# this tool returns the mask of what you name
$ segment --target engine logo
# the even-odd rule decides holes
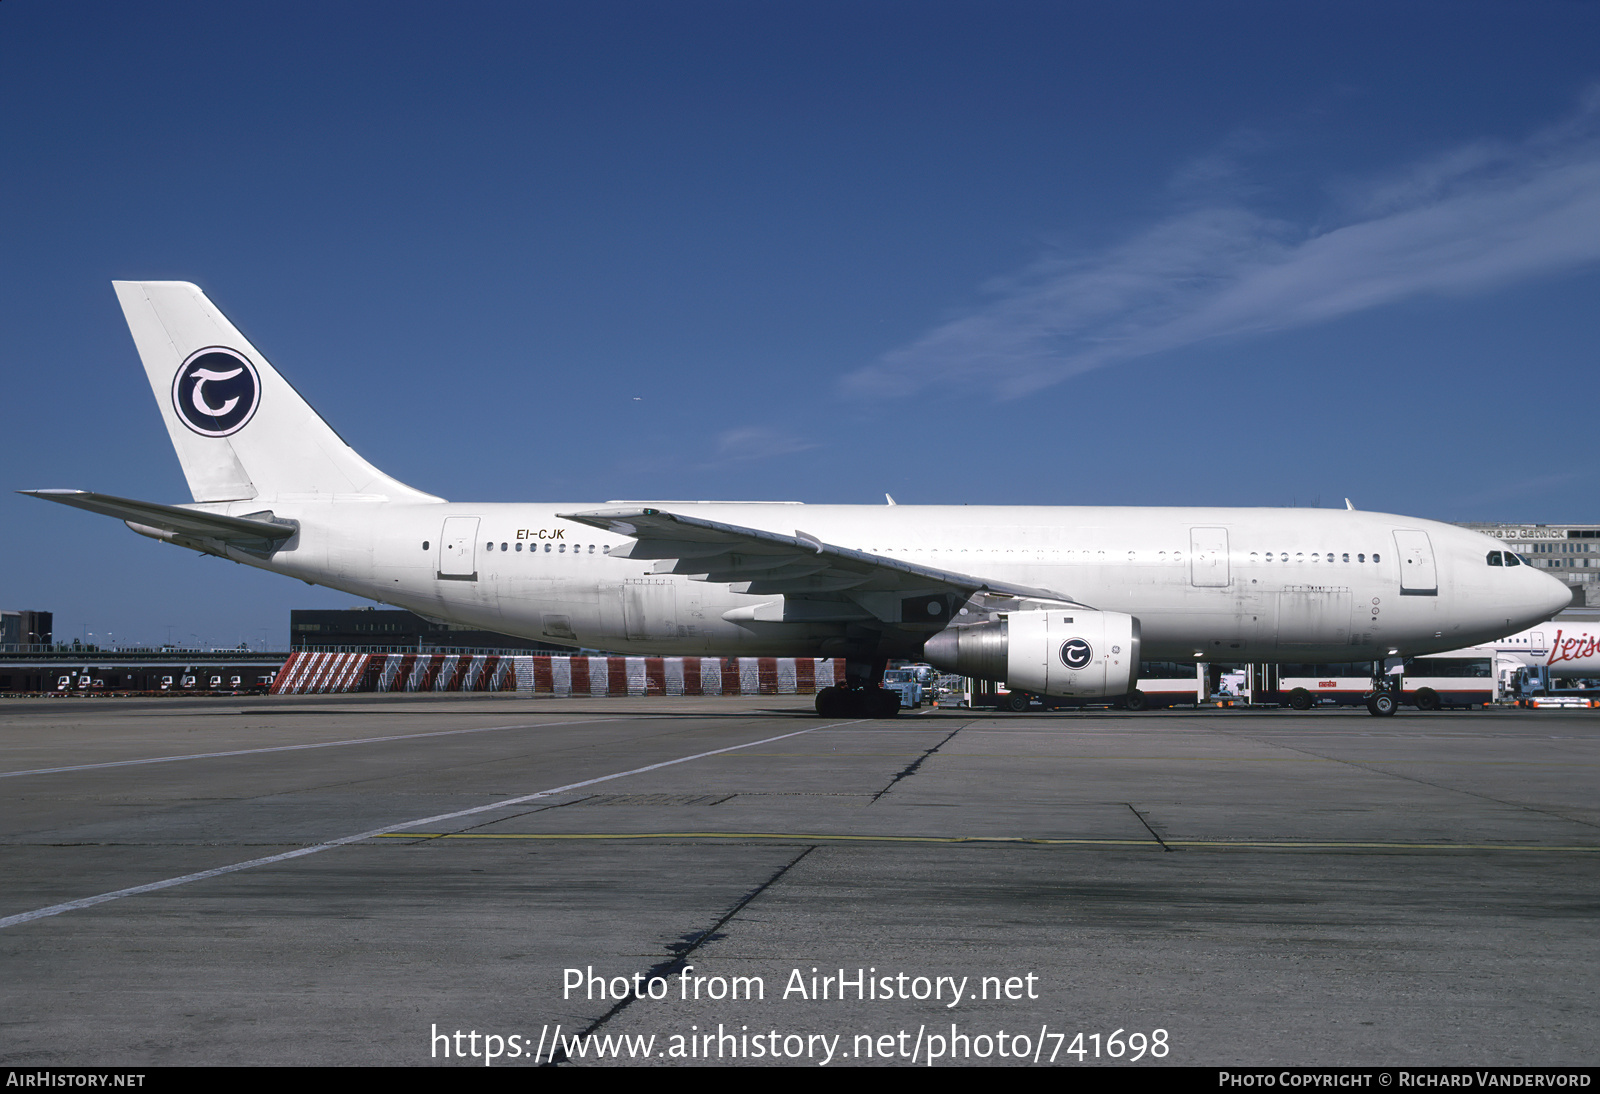
[[[1087,641],[1080,638],[1074,638],[1064,642],[1060,650],[1060,657],[1064,665],[1070,669],[1081,670],[1090,664],[1094,656],[1092,646]]]
[[[190,430],[207,437],[225,437],[237,432],[248,423],[259,405],[260,381],[254,366],[236,351],[222,347],[209,347],[193,353],[178,370],[173,383],[173,405],[179,417]]]

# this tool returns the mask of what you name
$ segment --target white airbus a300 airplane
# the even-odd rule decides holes
[[[1458,649],[1543,622],[1570,600],[1563,584],[1527,565],[1506,564],[1497,541],[1447,524],[1361,511],[1288,509],[802,505],[793,503],[651,502],[484,504],[448,502],[381,473],[343,442],[195,285],[180,282],[117,282],[115,288],[193,496],[193,504],[165,505],[73,490],[36,490],[29,494],[122,519],[139,534],[460,624],[581,647],[650,654],[844,657],[849,685],[818,694],[819,713],[890,715],[899,697],[878,687],[886,658],[911,658],[1043,696],[1121,696],[1135,690],[1139,660],[1358,661]],[[1370,708],[1388,714],[1393,700],[1380,691]]]

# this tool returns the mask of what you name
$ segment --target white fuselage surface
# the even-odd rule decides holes
[[[1569,600],[1565,587],[1532,567],[1490,567],[1484,562],[1495,541],[1450,525],[1363,511],[1290,509],[1068,508],[967,506],[866,506],[658,502],[659,509],[786,534],[801,530],[825,542],[908,562],[1059,591],[1100,610],[1125,612],[1141,620],[1145,658],[1356,660],[1460,648],[1544,618]],[[627,539],[556,515],[617,508],[615,504],[396,504],[375,500],[293,501],[279,498],[272,511],[300,523],[300,534],[269,560],[229,552],[245,562],[436,617],[506,633],[622,652],[788,656],[814,654],[843,624],[725,619],[772,599],[681,574],[655,574],[648,562],[610,556]],[[477,521],[460,579],[443,579],[446,519]],[[1425,535],[1432,559],[1406,562],[1395,538],[1396,529]],[[1434,567],[1432,589],[1402,590],[1403,565]],[[252,502],[225,507],[241,513],[261,507]],[[1210,535],[1197,550],[1197,528]]]

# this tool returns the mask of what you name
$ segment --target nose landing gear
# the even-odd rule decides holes
[[[1370,715],[1382,717],[1392,716],[1398,707],[1400,699],[1401,678],[1397,673],[1403,661],[1391,652],[1391,657],[1384,661],[1374,661],[1372,665],[1372,689],[1366,697],[1366,706]]]
[[[1394,714],[1398,705],[1394,695],[1387,691],[1378,691],[1367,697],[1366,704],[1369,713],[1375,716],[1390,716]]]

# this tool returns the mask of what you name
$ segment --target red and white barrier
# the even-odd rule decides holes
[[[270,688],[274,695],[368,691],[513,691],[556,696],[778,694],[808,694],[843,681],[844,661],[818,658],[731,658],[579,656],[515,656],[431,654],[347,654],[295,652],[287,660]]]

